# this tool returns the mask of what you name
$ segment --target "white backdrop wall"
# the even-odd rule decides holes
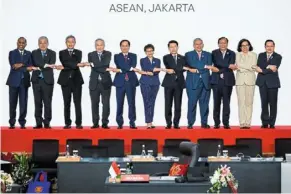
[[[94,49],[94,40],[99,37],[106,40],[106,49],[114,54],[120,52],[119,43],[121,39],[129,39],[132,45],[130,51],[137,54],[139,58],[144,57],[143,46],[151,42],[156,47],[155,56],[159,58],[168,53],[167,44],[169,40],[174,39],[179,42],[181,54],[193,49],[192,42],[194,38],[199,37],[203,39],[205,44],[204,50],[211,51],[217,48],[217,39],[223,35],[229,38],[229,49],[236,50],[238,41],[242,38],[247,38],[252,42],[255,53],[264,52],[264,41],[270,38],[276,41],[276,51],[284,57],[279,70],[282,88],[280,88],[277,125],[290,125],[291,108],[290,104],[291,94],[290,89],[291,75],[290,34],[291,0],[245,0],[241,1],[225,0],[186,0],[182,1],[174,0],[84,0],[2,0],[1,51],[1,111],[1,126],[8,126],[9,112],[9,103],[8,88],[5,84],[9,73],[8,52],[16,47],[16,41],[19,36],[25,36],[28,41],[27,50],[37,49],[37,38],[44,35],[49,38],[50,43],[49,47],[57,52],[65,48],[65,36],[72,34],[77,38],[76,48],[83,50],[83,62],[87,61],[87,54]],[[109,12],[110,5],[119,3],[124,4],[142,4],[149,9],[153,4],[174,3],[192,3],[196,12],[185,12],[181,13],[165,12],[145,13],[125,12],[117,13]],[[89,80],[90,68],[81,69],[85,82],[83,86],[82,106],[83,116],[83,125],[91,125],[91,106],[88,86]],[[53,115],[51,125],[60,126],[64,124],[62,91],[59,85],[55,84],[54,88],[52,110]],[[154,121],[155,125],[165,125],[164,112],[164,91],[161,86],[157,98]],[[141,93],[138,86],[136,97],[137,118],[136,125],[144,125],[144,111]],[[231,114],[230,121],[231,125],[238,125],[238,119],[237,96],[234,88],[231,103]],[[35,125],[34,112],[34,99],[31,87],[29,93],[27,121],[27,125]],[[260,125],[260,100],[258,88],[256,88],[254,104],[253,125]],[[116,97],[115,88],[112,87],[110,125],[116,125],[115,119],[116,113]],[[181,125],[187,125],[187,103],[188,99],[185,90],[183,96]],[[213,126],[212,112],[213,106],[213,96],[211,95],[209,122]],[[128,124],[128,114],[126,102],[124,114],[126,124]],[[198,111],[196,125],[200,125],[200,116]],[[72,116],[73,124],[75,116],[73,103],[72,106]],[[59,71],[55,70],[55,82],[59,75]],[[163,81],[164,73],[160,73],[160,80]],[[114,65],[113,59],[110,64]],[[57,59],[57,64],[61,63]]]

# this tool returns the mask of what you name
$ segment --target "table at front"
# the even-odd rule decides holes
[[[107,177],[105,184],[105,192],[108,193],[205,193],[211,186],[210,182],[186,183],[175,183],[175,181],[168,180],[150,181],[150,183],[110,183]],[[220,193],[228,193],[231,191],[227,188],[223,188]]]
[[[102,193],[106,192],[105,187],[105,181],[109,174],[108,170],[112,161],[108,159],[87,159],[80,162],[58,162],[58,192],[63,193]],[[225,164],[231,167],[231,169],[239,183],[239,187],[238,192],[243,193],[281,193],[281,162],[209,162],[210,175],[221,165]],[[154,162],[133,162],[133,174],[153,174],[159,172],[168,172],[173,162],[169,161],[158,161]],[[117,163],[126,163],[125,159],[118,159]]]

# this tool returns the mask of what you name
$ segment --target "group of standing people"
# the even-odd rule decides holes
[[[148,129],[154,128],[153,122],[156,97],[160,87],[159,72],[166,72],[162,85],[164,88],[166,129],[179,129],[183,91],[185,87],[188,98],[188,129],[192,129],[196,119],[196,111],[198,102],[199,104],[201,119],[201,128],[210,128],[208,122],[210,93],[212,88],[214,104],[213,116],[215,130],[221,127],[221,108],[222,110],[222,124],[225,129],[230,129],[229,121],[230,115],[230,103],[233,87],[236,86],[238,100],[240,128],[250,129],[252,117],[255,85],[259,85],[262,111],[261,116],[262,128],[274,128],[277,114],[277,101],[280,84],[278,69],[281,63],[282,57],[274,51],[275,45],[274,40],[266,40],[265,45],[266,50],[257,57],[249,40],[243,39],[238,43],[237,54],[228,48],[228,40],[225,36],[218,39],[218,48],[210,53],[203,50],[204,45],[202,39],[196,38],[193,42],[194,50],[187,52],[185,56],[178,54],[179,43],[172,39],[168,44],[169,53],[163,57],[164,68],[161,68],[161,60],[154,57],[155,47],[150,43],[144,47],[145,57],[140,59],[140,69],[136,67],[137,63],[137,55],[130,52],[130,41],[124,39],[120,43],[121,53],[114,55],[115,68],[110,65],[112,56],[110,51],[105,50],[105,43],[103,39],[96,39],[95,44],[95,51],[89,52],[87,62],[82,62],[82,51],[75,49],[76,39],[71,35],[66,38],[67,48],[59,52],[60,65],[56,65],[56,52],[48,48],[49,42],[47,37],[40,37],[38,41],[39,48],[31,52],[24,50],[27,43],[25,37],[20,37],[17,42],[17,49],[10,51],[9,56],[9,61],[11,68],[7,82],[9,88],[10,128],[15,128],[17,102],[19,98],[20,111],[19,120],[21,128],[25,128],[27,108],[28,89],[31,81],[34,95],[36,128],[51,128],[50,123],[52,116],[52,102],[54,83],[54,68],[61,71],[57,83],[61,85],[64,104],[65,129],[71,128],[70,108],[72,96],[75,107],[76,117],[76,128],[82,129],[82,110],[81,106],[83,78],[80,69],[87,66],[91,68],[89,87],[91,100],[92,120],[93,124],[91,128],[99,128],[99,112],[100,96],[103,107],[101,120],[103,129],[109,129],[109,124],[111,87],[116,86],[117,109],[116,118],[118,129],[122,129],[124,124],[123,113],[125,95],[128,102],[128,108],[129,128],[136,129],[136,112],[135,99],[136,87],[140,85],[142,95],[144,103],[145,121]],[[112,82],[110,71],[116,73]],[[174,113],[171,112],[174,102]],[[138,81],[137,73],[141,75]],[[183,75],[186,71],[186,79]],[[30,70],[32,75],[30,80]],[[44,118],[42,115],[44,108]]]

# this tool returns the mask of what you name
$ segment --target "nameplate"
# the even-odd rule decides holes
[[[132,174],[128,175],[121,175],[121,183],[129,183],[133,182],[132,183],[136,182],[141,183],[148,183],[150,179],[150,178],[149,174]]]
[[[80,156],[71,156],[67,157],[65,156],[61,156],[57,158],[56,162],[80,162],[81,158]]]
[[[231,161],[231,158],[229,157],[208,157],[208,159],[207,157],[208,161]]]

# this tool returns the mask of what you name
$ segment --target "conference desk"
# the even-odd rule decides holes
[[[167,180],[151,181],[148,183],[110,183],[107,177],[105,184],[105,192],[108,193],[205,193],[211,186],[210,182],[186,183],[175,183],[175,181],[171,180]],[[229,193],[230,191],[229,189],[225,188],[221,189],[221,193]]]
[[[106,191],[105,183],[106,179],[109,175],[108,170],[112,161],[116,161],[117,163],[125,165],[128,161],[127,158],[117,158],[119,159],[103,158],[96,159],[90,158],[85,158],[78,162],[58,162],[58,191],[61,193],[105,193]],[[226,165],[230,167],[234,175],[239,182],[238,192],[243,193],[281,193],[281,162],[269,161],[258,161],[254,162],[244,161],[214,162],[207,162],[207,159],[201,159],[198,163],[198,165],[205,166],[209,166],[209,173],[212,175],[215,170],[222,165]],[[160,172],[168,172],[174,161],[155,161],[153,162],[133,162],[133,174],[154,174]]]

